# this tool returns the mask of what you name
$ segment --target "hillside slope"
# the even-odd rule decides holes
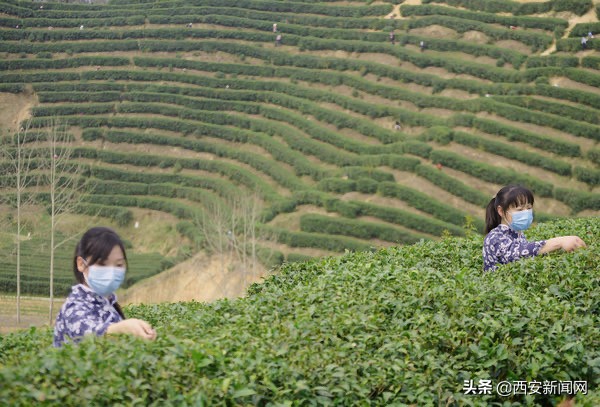
[[[151,344],[125,337],[84,341],[78,346],[51,350],[51,330],[33,330],[0,337],[0,403],[12,405],[26,405],[43,401],[48,405],[100,404],[187,405],[431,405],[502,405],[508,401],[520,405],[553,405],[568,397],[566,390],[544,395],[497,395],[495,386],[502,381],[538,382],[552,392],[552,382],[587,384],[587,396],[581,388],[574,392],[577,406],[599,406],[600,338],[600,238],[600,219],[579,219],[538,225],[528,235],[536,240],[562,234],[578,234],[586,240],[588,248],[575,253],[550,255],[513,263],[488,274],[482,273],[481,237],[475,235],[371,252],[357,253],[289,265],[263,283],[252,287],[247,298],[203,304],[197,302],[127,307],[126,314],[150,320],[158,332],[158,339]],[[465,382],[479,386],[491,379],[494,390],[490,395],[466,395]]]
[[[300,260],[310,257],[436,240],[447,233],[461,237],[466,221],[483,230],[483,208],[503,183],[523,183],[535,191],[538,220],[575,216],[600,216],[600,64],[598,39],[591,39],[583,50],[579,39],[590,31],[600,32],[597,1],[579,0],[535,2],[443,0],[437,1],[362,1],[196,0],[188,1],[120,0],[104,4],[35,3],[13,0],[0,0],[0,137],[18,130],[29,115],[35,128],[44,129],[52,117],[64,122],[91,190],[78,211],[105,215],[136,250],[147,245],[146,224],[158,223],[154,230],[168,230],[169,238],[160,255],[179,261],[210,248],[199,224],[214,201],[231,210],[231,197],[257,195],[260,205],[254,246],[263,263]],[[0,198],[14,199],[8,163],[1,158]],[[44,293],[46,276],[26,273],[23,284]],[[6,287],[14,287],[14,255],[0,276]],[[59,270],[55,284],[63,293],[68,291],[69,270]],[[10,137],[1,137],[2,147],[10,146]],[[556,51],[547,56],[541,55],[554,44]],[[36,235],[35,225],[24,231]],[[221,234],[236,228],[226,225]]]

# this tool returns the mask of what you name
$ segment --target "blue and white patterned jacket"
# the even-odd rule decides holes
[[[500,224],[489,232],[485,238],[483,248],[484,271],[495,271],[497,263],[506,264],[515,261],[523,257],[532,257],[537,255],[542,247],[546,244],[546,240],[531,242],[527,241],[523,233],[512,230],[508,225]]]
[[[79,342],[85,334],[94,334],[99,336],[104,335],[109,325],[121,321],[121,317],[113,305],[116,301],[116,295],[112,294],[107,297],[102,296],[96,293],[88,287],[82,284],[79,284],[72,287],[72,291],[63,305],[57,317],[55,325],[53,345],[58,348],[68,341]]]

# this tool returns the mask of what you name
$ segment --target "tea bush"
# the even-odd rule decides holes
[[[588,395],[576,394],[575,405],[594,406],[599,404],[600,365],[600,292],[597,288],[600,226],[598,219],[578,219],[537,225],[527,233],[531,240],[576,233],[585,239],[589,247],[570,254],[558,253],[512,263],[492,273],[482,273],[481,237],[447,238],[439,242],[422,242],[415,245],[287,264],[265,282],[251,287],[246,298],[203,304],[196,302],[126,307],[127,316],[149,320],[159,332],[156,342],[145,342],[128,337],[88,338],[77,346],[66,346],[58,350],[51,348],[51,329],[32,329],[0,337],[0,391],[0,402],[10,405],[138,404],[143,405],[454,405],[556,405],[567,396],[517,395],[502,398],[494,391],[487,395],[465,395],[464,381],[490,379],[494,387],[501,381],[587,381]]]

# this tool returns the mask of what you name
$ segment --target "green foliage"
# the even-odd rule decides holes
[[[575,234],[584,237],[589,247],[574,253],[555,254],[511,263],[492,273],[482,273],[481,237],[451,238],[399,248],[387,248],[374,253],[364,252],[287,265],[263,283],[252,286],[246,298],[204,304],[195,302],[127,307],[126,316],[148,320],[159,332],[156,342],[145,342],[125,336],[103,339],[89,338],[78,345],[50,351],[52,329],[32,329],[0,337],[0,381],[10,385],[0,387],[0,398],[9,403],[70,405],[96,403],[106,405],[143,403],[192,405],[239,404],[391,405],[396,404],[424,405],[473,404],[474,397],[463,393],[464,380],[492,379],[493,386],[503,380],[514,381],[579,380],[588,382],[589,395],[577,394],[576,404],[596,405],[600,402],[598,366],[599,350],[598,238],[600,231],[597,219],[580,219],[538,225],[529,233],[532,240]],[[476,397],[481,405],[558,404],[564,396],[513,395],[505,398],[494,392]]]
[[[574,174],[576,179],[591,185],[592,186],[596,186],[600,185],[600,169],[585,167],[576,166],[574,170]]]
[[[398,244],[412,244],[426,237],[425,236],[412,233],[406,230],[384,224],[320,215],[312,214],[305,214],[300,219],[300,227],[303,232],[325,233],[333,235],[351,236],[367,240],[372,239],[378,239]]]
[[[433,162],[439,162],[448,167],[464,172],[477,178],[482,179],[495,184],[504,184],[519,183],[529,188],[538,195],[545,197],[552,196],[553,188],[552,184],[539,180],[528,175],[519,173],[513,170],[510,170],[466,159],[459,155],[450,151],[436,150],[430,155]]]

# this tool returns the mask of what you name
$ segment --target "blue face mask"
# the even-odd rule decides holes
[[[509,224],[510,228],[516,231],[522,231],[528,229],[531,225],[533,221],[533,212],[532,208],[527,210],[519,211],[511,213],[512,218],[512,222]]]
[[[114,292],[122,283],[124,281],[126,268],[122,267],[102,266],[92,265],[89,268],[89,272],[86,280],[90,288],[99,295],[106,296]]]

